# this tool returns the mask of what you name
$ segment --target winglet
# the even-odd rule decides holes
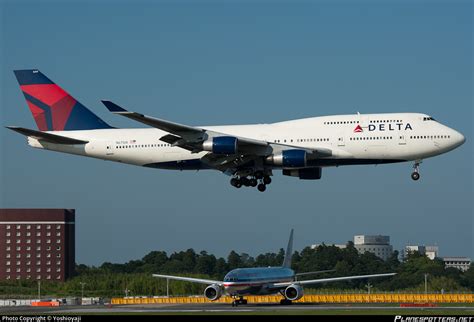
[[[293,252],[293,229],[291,229],[290,236],[285,254],[284,260],[282,266],[286,268],[291,268],[291,263]]]
[[[110,112],[115,113],[127,113],[128,111],[114,103],[110,101],[106,100],[101,100],[101,101],[106,107]]]

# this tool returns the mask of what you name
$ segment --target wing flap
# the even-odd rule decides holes
[[[25,128],[11,126],[7,126],[7,128],[14,131],[26,136],[34,138],[39,140],[57,144],[75,145],[76,144],[86,144],[90,141],[87,141],[76,139],[55,134],[48,133]]]

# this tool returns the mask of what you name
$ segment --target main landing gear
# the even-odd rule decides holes
[[[239,305],[245,305],[247,304],[247,300],[246,300],[241,296],[240,295],[239,299],[235,299],[235,297],[233,297],[234,299],[232,302],[232,306],[235,307],[237,307]]]
[[[254,175],[249,177],[245,176],[238,176],[234,177],[230,180],[230,184],[235,187],[237,188],[241,188],[242,186],[249,187],[257,187],[257,188],[260,192],[264,192],[266,189],[266,185],[270,184],[272,180],[271,180],[270,176],[266,175],[264,175],[261,173],[255,173]]]
[[[413,165],[414,171],[411,175],[411,178],[415,181],[419,180],[420,176],[419,172],[419,168],[421,161],[417,161],[416,163],[415,161],[414,167]]]
[[[291,305],[292,303],[292,301],[285,298],[286,299],[281,299],[280,301],[280,305]]]

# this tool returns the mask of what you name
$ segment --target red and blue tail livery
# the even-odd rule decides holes
[[[113,128],[102,120],[38,70],[16,70],[14,72],[32,114],[40,131],[60,131],[81,130],[104,129]]]

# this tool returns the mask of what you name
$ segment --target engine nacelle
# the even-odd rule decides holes
[[[294,301],[300,299],[303,295],[303,289],[300,285],[292,284],[285,289],[284,294],[284,295],[287,300]]]
[[[204,296],[208,299],[212,301],[218,300],[222,295],[222,288],[218,285],[214,284],[207,287],[204,292]]]
[[[283,175],[297,177],[300,179],[307,180],[317,180],[321,179],[322,173],[322,168],[318,167],[316,168],[296,169],[283,169],[282,172]]]
[[[307,163],[307,154],[305,150],[293,149],[295,150],[285,150],[280,153],[267,157],[266,161],[271,164],[278,166],[286,167],[291,168],[305,167]]]
[[[203,150],[212,152],[218,154],[236,154],[238,150],[238,140],[236,137],[226,136],[221,136],[219,137],[215,137],[203,142],[202,146]]]

